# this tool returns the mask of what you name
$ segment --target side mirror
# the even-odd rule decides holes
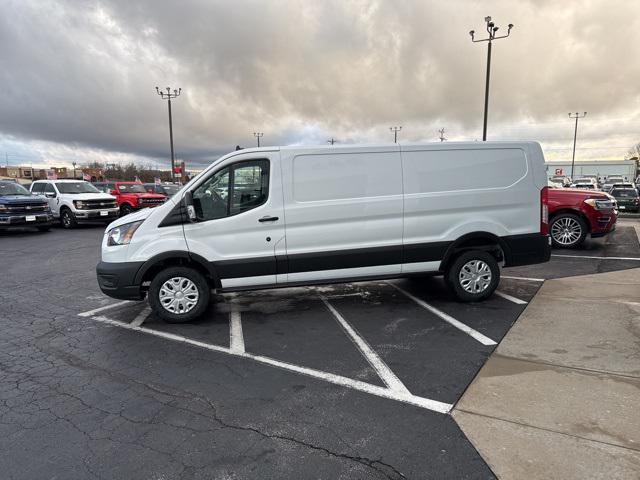
[[[54,192],[47,192],[43,195],[45,195],[45,197],[50,198],[56,198],[56,193]]]
[[[183,201],[186,208],[187,218],[188,216],[189,221],[193,223],[197,221],[197,217],[195,209],[193,203],[193,195],[191,191],[186,191],[183,197]]]

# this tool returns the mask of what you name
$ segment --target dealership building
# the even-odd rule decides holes
[[[572,171],[571,161],[546,161],[547,171],[547,175],[551,177],[556,175],[577,178],[589,175],[597,175],[602,181],[606,177],[612,175],[622,175],[626,180],[632,181],[638,177],[638,159],[631,160],[584,160],[575,162],[572,175]]]

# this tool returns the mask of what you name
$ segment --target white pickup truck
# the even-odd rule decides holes
[[[31,193],[46,196],[54,218],[58,219],[63,227],[67,229],[73,228],[80,222],[98,222],[107,223],[112,221],[119,216],[119,209],[114,196],[101,192],[88,182],[75,180],[39,180],[32,183],[31,188]]]

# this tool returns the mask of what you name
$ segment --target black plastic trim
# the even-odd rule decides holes
[[[119,263],[105,262],[100,262],[96,267],[97,278],[99,286],[102,292],[111,297],[126,300],[139,300],[144,298],[140,288],[140,284],[135,281],[136,275],[145,262],[123,262]]]
[[[549,262],[551,254],[551,248],[548,235],[543,235],[539,233],[515,235],[501,237],[505,251],[505,267],[528,265]]]

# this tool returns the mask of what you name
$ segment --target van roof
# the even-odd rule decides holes
[[[475,141],[453,142],[447,141],[446,143],[440,142],[393,143],[353,144],[315,145],[299,145],[255,147],[245,148],[228,153],[224,156],[232,156],[236,154],[240,154],[257,152],[282,151],[299,150],[297,151],[322,150],[336,150],[340,151],[349,150],[382,148],[387,149],[395,147],[406,148],[424,147],[436,149],[448,148],[469,148],[480,149],[500,147],[511,147],[527,145],[539,145],[539,143],[534,141]]]

